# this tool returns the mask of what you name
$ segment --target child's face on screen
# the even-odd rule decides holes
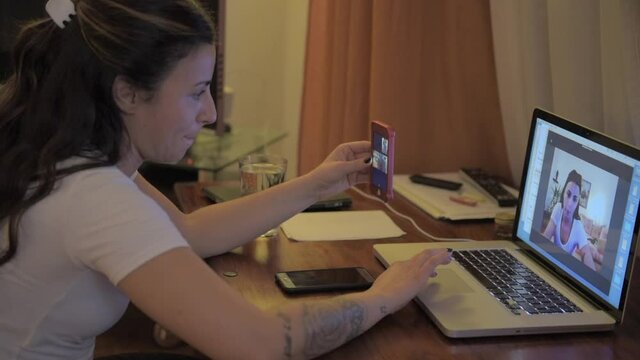
[[[126,125],[135,149],[143,160],[151,160],[159,162],[175,162],[181,159],[192,144],[202,126],[215,122],[217,114],[210,90],[210,82],[212,78],[215,64],[214,48],[210,45],[204,45],[197,48],[179,62],[159,86],[150,99],[141,101],[136,107],[135,113]]]

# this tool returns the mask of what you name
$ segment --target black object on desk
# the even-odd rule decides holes
[[[330,211],[346,209],[351,207],[352,203],[352,199],[347,193],[342,192],[329,198],[316,202],[303,211],[305,212],[322,211]],[[227,186],[212,185],[203,188],[203,191],[208,198],[218,203],[234,199],[241,196],[239,186]]]
[[[332,268],[277,272],[275,278],[277,284],[286,294],[293,294],[317,292],[330,291],[362,290],[368,289],[373,284],[374,280],[373,276],[364,268],[360,267],[349,267],[345,268]]]
[[[479,168],[462,168],[459,173],[463,179],[467,180],[470,184],[474,186],[490,199],[501,207],[508,207],[517,206],[518,198],[503,188],[501,184],[497,180],[492,177],[485,171]]]
[[[239,186],[222,186],[215,185],[211,186],[203,187],[203,191],[207,197],[217,203],[219,203],[227,201],[232,200],[241,196],[241,192]]]
[[[431,186],[448,190],[453,190],[451,191],[458,190],[462,185],[462,183],[440,179],[438,178],[423,176],[425,175],[416,174],[410,176],[410,180],[415,183]]]

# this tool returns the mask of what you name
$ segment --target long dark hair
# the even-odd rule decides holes
[[[126,134],[120,111],[113,98],[112,87],[115,77],[119,74],[136,87],[153,93],[177,62],[198,46],[214,43],[214,27],[209,14],[196,0],[152,0],[140,1],[118,0],[74,0],[76,13],[64,28],[60,28],[49,18],[34,21],[23,28],[14,45],[12,61],[15,70],[6,83],[0,86],[0,225],[8,219],[9,225],[9,247],[0,257],[0,266],[13,258],[17,248],[19,220],[27,209],[51,193],[57,180],[72,173],[89,168],[114,165],[118,162],[122,145]],[[57,164],[66,159],[79,156],[86,158],[87,162],[65,169],[57,169]]]
[[[564,209],[564,201],[565,193],[567,185],[571,182],[575,183],[579,187],[579,192],[577,196],[579,200],[581,196],[582,178],[581,174],[576,171],[577,170],[572,170],[567,177],[563,188],[561,198],[560,196],[561,205]],[[579,202],[574,211],[573,218],[577,220],[581,220],[579,213]]]

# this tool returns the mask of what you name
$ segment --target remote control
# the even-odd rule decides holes
[[[517,198],[502,187],[500,183],[493,178],[487,173],[481,169],[477,168],[461,168],[460,173],[462,178],[468,181],[482,192],[482,193],[501,207],[511,207],[517,205]]]
[[[419,174],[415,174],[410,176],[410,180],[415,183],[436,187],[449,190],[458,190],[462,185],[462,183],[445,180],[431,177],[424,176]]]

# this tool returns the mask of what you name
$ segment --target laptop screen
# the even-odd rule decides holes
[[[521,203],[518,210],[516,236],[532,250],[579,285],[616,310],[620,309],[630,274],[638,228],[638,207],[640,196],[640,151],[603,135],[540,110],[536,109],[533,119],[521,189]]]

